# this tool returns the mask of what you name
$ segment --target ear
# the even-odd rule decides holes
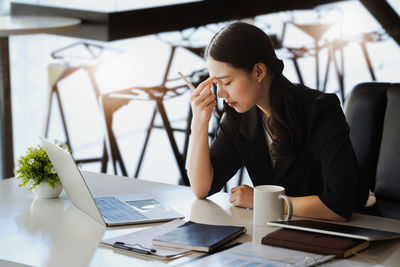
[[[261,83],[266,76],[267,74],[267,69],[265,64],[261,62],[257,63],[256,63],[253,68],[253,72],[255,75],[258,83]]]

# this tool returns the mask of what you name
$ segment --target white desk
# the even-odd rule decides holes
[[[44,199],[33,200],[33,194],[25,189],[18,187],[19,180],[13,178],[0,181],[0,267],[7,261],[36,266],[72,266],[76,267],[85,266],[140,266],[144,265],[159,266],[167,264],[172,265],[186,262],[201,254],[194,253],[182,258],[171,261],[160,261],[130,253],[105,247],[97,243],[103,238],[108,238],[142,229],[155,224],[106,228],[96,222],[74,206],[63,192],[59,199],[44,200]],[[186,219],[202,223],[245,225],[249,232],[237,240],[242,242],[247,241],[260,242],[263,235],[277,229],[272,227],[252,227],[252,210],[232,207],[228,200],[230,195],[223,193],[219,193],[214,195],[207,200],[196,200],[189,187],[157,183],[129,178],[123,178],[110,175],[89,173],[85,171],[85,176],[94,195],[99,196],[120,193],[146,192],[154,195],[159,200],[186,216]],[[377,263],[382,263],[388,266],[398,266],[400,259],[400,240],[375,243],[360,255],[374,258]],[[396,220],[355,214],[353,219],[349,224],[386,230],[400,232],[400,220]],[[359,256],[350,258],[357,261],[367,261]]]
[[[9,54],[9,36],[14,35],[28,34],[45,33],[58,33],[78,29],[81,21],[77,19],[58,17],[21,16],[0,15],[0,20],[0,160],[0,178],[12,176],[14,167],[13,160],[14,157],[13,150],[12,116],[11,100]]]

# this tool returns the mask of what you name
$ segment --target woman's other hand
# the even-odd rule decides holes
[[[190,98],[193,115],[192,122],[198,124],[204,124],[204,123],[208,124],[210,120],[212,111],[216,105],[216,97],[214,93],[210,89],[216,77],[210,77],[199,84],[195,91],[194,90]]]
[[[246,208],[253,208],[253,204],[254,190],[253,188],[247,185],[241,185],[231,189],[231,192],[230,201],[234,206]]]

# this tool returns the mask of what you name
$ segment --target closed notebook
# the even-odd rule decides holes
[[[350,256],[354,253],[363,250],[369,246],[369,242],[365,240],[342,237],[331,235],[288,229],[284,228],[273,232],[263,237],[261,243],[267,245],[277,246],[292,249],[327,255],[336,255],[337,258],[346,258]]]
[[[190,221],[171,231],[152,240],[153,245],[157,245],[201,251],[209,252],[246,232],[246,227],[201,224]]]

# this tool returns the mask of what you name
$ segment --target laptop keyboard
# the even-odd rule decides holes
[[[95,198],[95,202],[99,210],[103,217],[111,222],[122,222],[137,221],[144,220],[148,219],[148,217],[139,212],[132,208],[127,204],[121,201],[114,197],[102,197],[98,198]]]

